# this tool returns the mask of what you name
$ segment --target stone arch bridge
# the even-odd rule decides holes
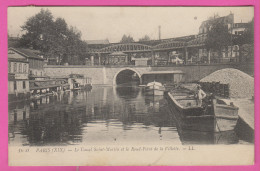
[[[144,72],[145,73],[152,71],[180,71],[184,72],[185,76],[185,82],[190,82],[197,81],[217,70],[227,68],[235,68],[240,70],[250,75],[254,75],[254,64],[216,64],[212,65],[187,65],[183,66],[165,67],[138,67],[134,66],[124,67],[113,66],[115,67],[91,66],[83,66],[85,65],[77,66],[59,66],[55,65],[52,66],[48,65],[44,67],[46,74],[51,77],[66,77],[72,74],[81,74],[87,77],[92,78],[92,84],[109,85],[116,85],[116,80],[118,75],[122,72],[128,70],[135,73],[140,79]]]

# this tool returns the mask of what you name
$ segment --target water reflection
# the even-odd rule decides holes
[[[142,94],[140,88],[126,87],[118,87],[115,89],[111,87],[99,87],[89,91],[68,92],[60,94],[57,96],[49,96],[23,104],[9,104],[9,143],[13,145],[56,145],[79,144],[103,144],[117,142],[121,143],[136,142],[144,143],[149,142],[153,143],[166,141],[170,142],[173,140],[180,144],[174,121],[168,121],[168,114],[163,109],[167,107],[163,102],[163,98],[161,97],[162,102],[157,101],[153,104],[152,98],[148,102]],[[27,110],[26,115],[21,121],[21,112]]]
[[[138,87],[95,87],[90,91],[84,91],[66,92],[62,93],[57,96],[49,96],[28,102],[18,103],[9,103],[9,145],[29,145],[33,146],[54,145],[67,145],[112,144],[131,144],[135,143],[144,144],[158,144],[169,143],[174,145],[185,144],[194,144],[237,143],[237,137],[231,133],[218,135],[210,133],[202,133],[198,130],[192,131],[186,128],[196,124],[196,121],[180,122],[175,118],[175,114],[171,112],[166,101],[162,96],[154,97],[145,95],[143,89]],[[204,124],[208,130],[211,123]]]

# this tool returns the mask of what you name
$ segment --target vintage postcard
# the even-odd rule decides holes
[[[216,7],[69,7],[31,7],[8,7],[8,149],[10,166],[135,166],[248,165],[254,165],[254,6]]]

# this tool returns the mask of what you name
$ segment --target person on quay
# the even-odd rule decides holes
[[[205,92],[202,90],[200,85],[198,85],[197,88],[197,102],[198,106],[202,106],[202,100],[207,96]]]

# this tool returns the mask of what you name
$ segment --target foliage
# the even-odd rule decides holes
[[[252,44],[244,44],[240,47],[241,57],[241,62],[254,62],[254,45]]]
[[[233,43],[237,45],[250,44],[254,44],[254,17],[248,24],[248,26],[243,33],[244,34],[234,37],[233,42]]]
[[[145,35],[145,36],[139,39],[139,42],[145,41],[149,41],[150,39],[151,38],[147,35]]]
[[[22,35],[20,40],[20,44],[25,47],[31,47],[34,49],[41,51],[45,58],[59,58],[59,64],[68,62],[70,64],[79,64],[83,59],[86,51],[87,45],[81,39],[81,33],[75,28],[71,27],[69,28],[65,20],[61,18],[54,19],[52,13],[48,10],[41,9],[39,13],[34,16],[30,17],[21,28],[26,33]]]
[[[212,24],[211,28],[208,33],[206,38],[205,43],[207,49],[212,49],[218,51],[220,51],[223,46],[225,47],[231,45],[232,43],[231,44],[232,39],[231,35],[228,30],[227,25],[223,25],[225,24],[220,22],[216,22]]]
[[[132,38],[130,35],[127,36],[124,34],[120,42],[121,43],[130,43],[134,42],[133,36]]]

